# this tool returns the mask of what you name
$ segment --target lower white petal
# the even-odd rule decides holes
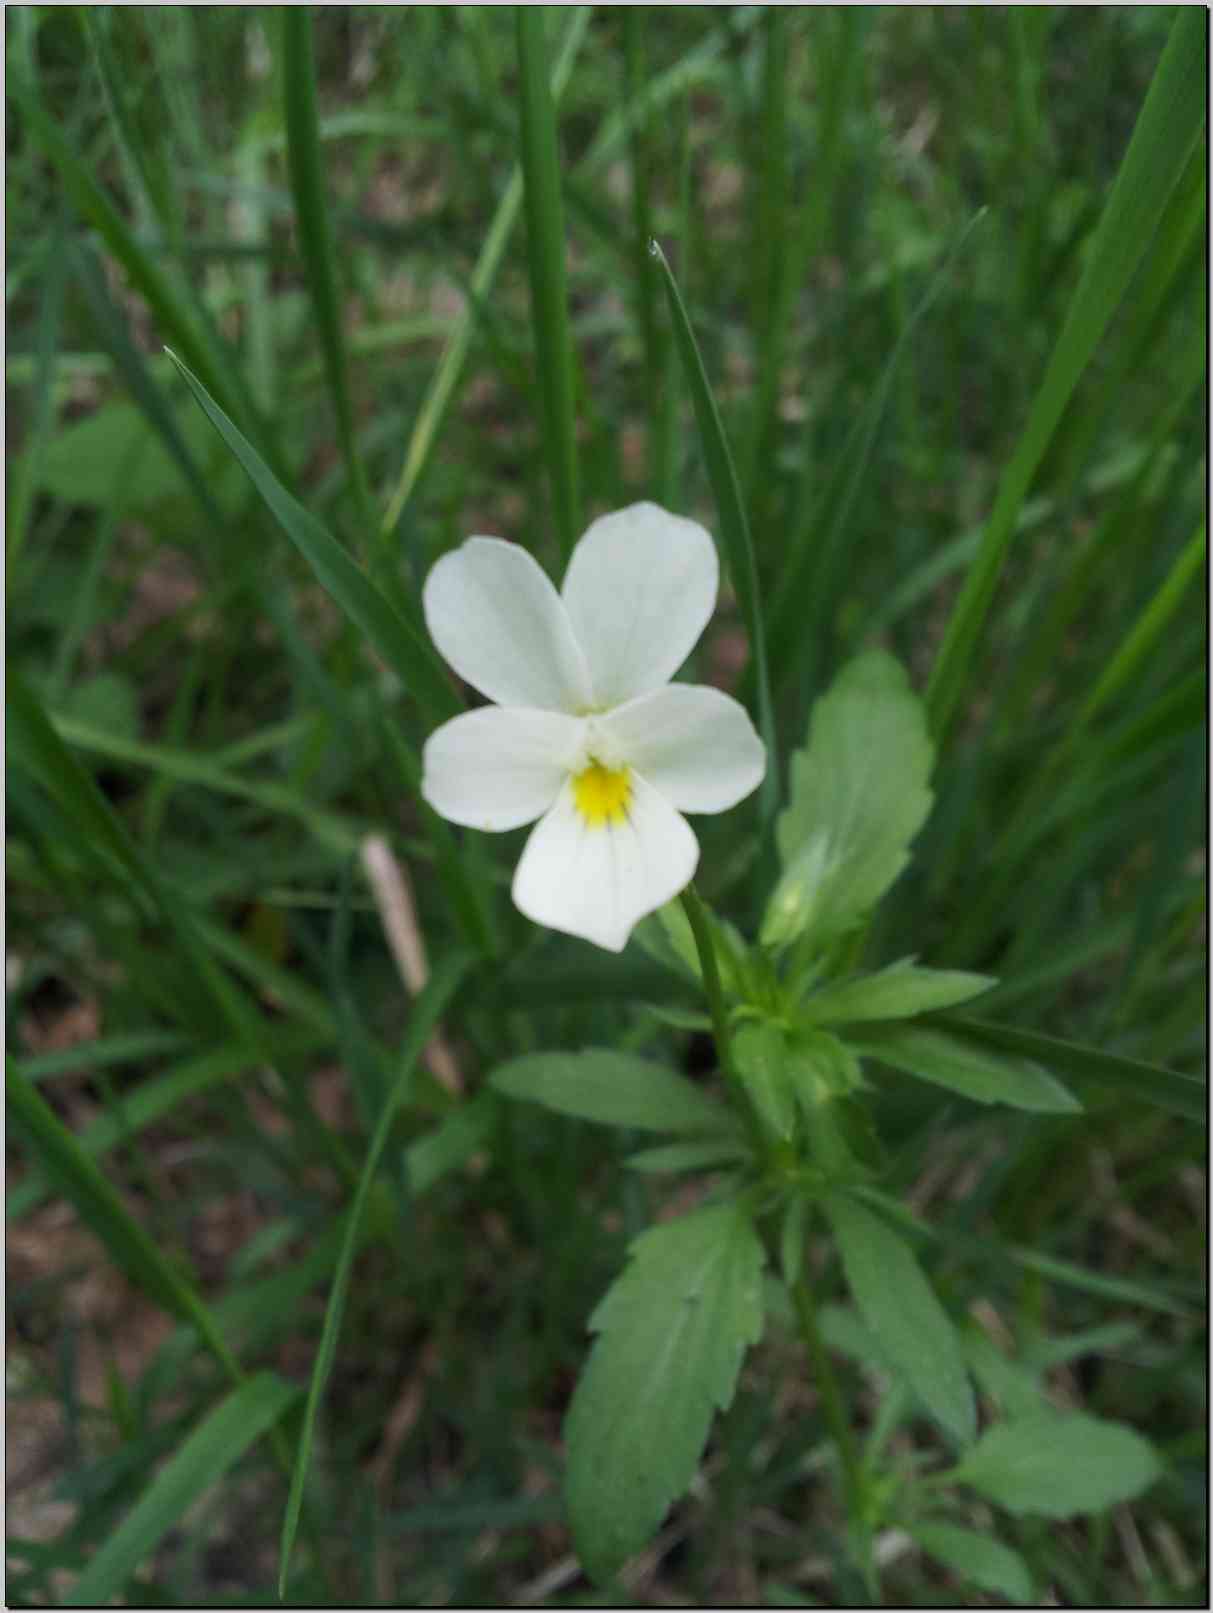
[[[699,813],[715,813],[727,810],[751,793],[761,781],[766,767],[765,748],[744,708],[728,695],[707,686],[670,684],[613,709],[596,721],[606,730],[620,759],[639,771],[678,810]]]
[[[582,751],[584,720],[549,711],[489,706],[463,714],[440,726],[426,741],[423,752],[422,796],[443,817],[458,824],[489,831],[505,831],[532,822],[551,807]]]
[[[622,951],[635,924],[681,891],[691,880],[698,860],[699,846],[689,825],[658,791],[633,771],[626,815],[591,826],[576,808],[572,783],[566,783],[556,802],[531,833],[513,880],[513,899],[520,910],[533,921],[588,940],[610,951]]]

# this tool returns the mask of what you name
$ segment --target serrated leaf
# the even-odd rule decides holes
[[[653,1174],[701,1170],[719,1166],[739,1163],[750,1158],[750,1150],[741,1138],[722,1137],[718,1139],[689,1141],[653,1147],[629,1156],[624,1163],[630,1169]]]
[[[908,1531],[924,1550],[962,1578],[1017,1605],[1031,1604],[1036,1596],[1028,1566],[1020,1555],[990,1536],[941,1521],[926,1520],[909,1526]]]
[[[593,1049],[580,1052],[557,1052],[523,1056],[498,1067],[489,1078],[492,1088],[508,1096],[537,1103],[552,1111],[604,1124],[648,1130],[695,1133],[734,1131],[736,1123],[731,1113],[672,1070],[632,1055]]]
[[[1140,1495],[1160,1475],[1161,1467],[1153,1448],[1140,1434],[1125,1425],[1082,1414],[1055,1414],[1050,1412],[996,1425],[988,1430],[948,1477],[973,1487],[991,1501],[1013,1513],[1062,1519],[1083,1513],[1097,1512]]]
[[[847,1282],[863,1318],[887,1356],[931,1414],[952,1437],[965,1444],[973,1439],[976,1425],[974,1401],[956,1330],[923,1274],[912,1251],[886,1222],[839,1193],[827,1197],[826,1208],[835,1234]]]
[[[730,1404],[744,1354],[759,1338],[762,1325],[762,1243],[743,1208],[733,1203],[713,1206],[647,1231],[632,1244],[631,1261],[592,1316],[590,1325],[599,1335],[573,1398],[565,1425],[568,1459],[566,1490],[573,1539],[586,1571],[600,1584],[610,1578],[627,1558],[646,1544],[669,1506],[689,1485],[706,1443],[712,1416]]]
[[[908,848],[928,814],[933,799],[927,784],[934,758],[923,707],[898,662],[883,651],[871,651],[850,662],[813,708],[808,745],[792,757],[789,805],[776,822],[776,838],[784,872],[770,900],[761,932],[764,944],[782,944],[809,930],[824,943],[859,922],[892,884],[908,861]]]
[[[906,1018],[960,1004],[993,987],[997,982],[991,977],[959,971],[944,971],[918,967],[912,959],[902,959],[873,974],[830,984],[808,996],[800,1010],[806,1020],[816,1025]]]
[[[890,1066],[955,1092],[983,1104],[1002,1103],[1027,1111],[1045,1113],[1075,1113],[1083,1107],[1064,1086],[1040,1066],[1027,1059],[1000,1052],[954,1032],[931,1027],[901,1024],[894,1026],[871,1026],[852,1039],[852,1046],[861,1055],[873,1057]]]

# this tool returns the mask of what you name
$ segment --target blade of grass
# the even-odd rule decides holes
[[[833,604],[846,558],[845,534],[864,488],[869,484],[873,454],[901,366],[917,328],[948,281],[961,252],[986,215],[983,208],[964,226],[939,271],[933,276],[906,321],[869,400],[850,431],[834,473],[819,502],[809,499],[805,476],[798,502],[801,514],[796,521],[770,612],[770,652],[778,687],[785,686],[806,656],[813,658],[812,688],[823,657],[820,644]],[[806,601],[811,601],[806,625]]]
[[[308,510],[293,498],[198,379],[170,352],[193,395],[246,472],[272,515],[343,612],[396,672],[429,719],[441,720],[452,714],[458,703],[430,645],[395,609],[386,597]]]
[[[370,538],[375,529],[369,490],[357,445],[349,387],[330,215],[325,196],[322,157],[319,138],[314,61],[313,18],[311,7],[286,5],[281,12],[282,70],[288,162],[298,238],[308,288],[319,329],[329,389],[341,444],[361,522]]]
[[[756,562],[740,486],[721,419],[676,281],[659,244],[654,240],[649,247],[663,275],[674,338],[694,407],[700,441],[721,528],[721,537],[749,638],[757,700],[759,732],[767,749],[767,765],[759,795],[761,821],[766,825],[772,821],[778,804],[779,785],[773,709]]]
[[[1200,1124],[1206,1122],[1207,1090],[1204,1081],[1184,1073],[1010,1026],[970,1019],[965,1016],[946,1014],[931,1017],[995,1047],[1024,1055],[1064,1077],[1095,1083],[1127,1094],[1144,1103],[1152,1104]]]
[[[40,460],[54,423],[54,384],[61,318],[67,275],[67,229],[61,220],[49,242],[47,272],[40,303],[35,354],[35,381],[29,405],[29,422],[20,457],[14,460],[9,473],[8,522],[6,536],[6,574],[10,576],[24,543],[37,485]]]
[[[394,1119],[411,1086],[415,1068],[433,1030],[465,978],[473,960],[471,954],[462,952],[449,955],[437,966],[428,984],[414,1001],[405,1040],[400,1051],[395,1079],[383,1106],[362,1167],[355,1196],[347,1218],[343,1244],[334,1275],[312,1374],[282,1529],[279,1559],[279,1595],[284,1597],[320,1404],[336,1352],[350,1276],[369,1193]]]
[[[1090,724],[1106,704],[1116,696],[1142,669],[1142,664],[1155,648],[1165,629],[1193,582],[1204,569],[1207,548],[1205,524],[1203,520],[1198,530],[1179,555],[1163,583],[1141,612],[1136,622],[1090,693],[1079,708],[1076,723],[1084,726]]]
[[[63,1606],[105,1606],[120,1592],[142,1561],[183,1517],[191,1505],[226,1474],[260,1436],[276,1424],[300,1393],[297,1387],[269,1372],[260,1372],[232,1391],[192,1432],[158,1472],[128,1514],[91,1557],[85,1569],[63,1599]]]
[[[535,353],[543,422],[543,438],[551,484],[555,524],[562,551],[567,560],[580,533],[573,352],[569,333],[565,266],[566,250],[554,100],[551,93],[544,36],[546,7],[515,6],[516,39],[519,79],[520,152],[527,225],[526,235]]]
[[[981,545],[950,617],[926,690],[932,726],[938,740],[946,735],[966,683],[980,633],[992,602],[1020,507],[1068,403],[1133,274],[1148,247],[1171,192],[1198,137],[1205,111],[1205,12],[1188,6],[1179,10],[1095,236],[1088,259],[1020,441],[1003,476]]]
[[[633,271],[637,321],[641,336],[645,409],[647,422],[646,443],[648,477],[653,482],[658,470],[659,415],[662,404],[662,359],[648,244],[653,234],[650,199],[650,174],[652,166],[652,139],[648,118],[642,115],[633,125],[630,143]],[[644,82],[645,59],[644,34],[645,11],[640,7],[627,7],[623,12],[626,90],[629,103],[639,99]]]
[[[132,1217],[113,1186],[11,1060],[6,1061],[6,1098],[12,1118],[45,1173],[132,1281],[170,1313],[192,1323],[234,1383],[240,1381],[242,1375],[209,1311],[182,1270],[172,1263],[158,1242]]]
[[[57,172],[76,211],[97,229],[112,254],[146,301],[165,334],[174,339],[194,369],[204,378],[209,390],[225,400],[229,410],[254,429],[275,463],[279,462],[278,451],[250,406],[239,380],[239,368],[226,358],[214,337],[199,324],[186,301],[152,255],[136,237],[111,201],[82,163],[67,138],[41,106],[30,87],[19,80],[10,80],[10,89],[32,135]]]
[[[409,438],[400,475],[381,524],[381,535],[385,543],[395,532],[405,508],[417,488],[457,388],[470,346],[476,320],[475,306],[469,305],[462,310],[452,329],[417,415]],[[491,222],[471,278],[471,290],[478,301],[488,298],[522,203],[523,181],[521,169],[515,166]],[[575,8],[551,77],[552,101],[559,103],[590,20],[591,7],[584,6]]]
[[[255,1046],[260,1029],[255,1009],[215,964],[199,939],[191,910],[140,852],[92,777],[83,769],[62,741],[14,666],[7,673],[7,729],[9,741],[18,756],[81,834],[105,851],[141,893],[152,910],[161,913],[170,934],[178,938],[192,971],[181,982],[191,997],[198,997],[195,978],[202,983],[206,992],[197,1003],[201,1024],[210,1024],[215,1007],[239,1038]]]
[[[299,819],[321,842],[343,856],[355,852],[366,827],[315,806],[303,795],[283,785],[245,780],[222,768],[214,758],[197,753],[129,740],[63,715],[51,718],[59,734],[70,745],[120,763],[148,769],[161,776],[181,782],[197,784],[209,790],[252,802],[270,813]]]

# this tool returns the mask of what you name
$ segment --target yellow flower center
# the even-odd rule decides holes
[[[591,760],[589,765],[572,779],[573,798],[577,810],[588,826],[593,828],[622,823],[626,818],[632,791],[630,773],[626,767],[616,770],[608,769],[596,760]]]

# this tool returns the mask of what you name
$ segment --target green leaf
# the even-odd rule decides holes
[[[720,523],[720,533],[749,640],[749,650],[754,663],[758,713],[758,729],[766,748],[767,766],[760,789],[760,808],[764,824],[774,816],[778,799],[777,752],[764,627],[754,550],[744,503],[727,438],[679,289],[659,244],[653,240],[650,247],[663,275],[675,342],[694,407],[700,443]]]
[[[394,533],[404,509],[420,481],[457,386],[471,343],[478,312],[488,298],[522,203],[523,185],[521,167],[515,166],[490,223],[481,251],[469,280],[467,305],[458,315],[416,415],[397,485],[387,507],[380,534],[385,540]],[[574,7],[550,81],[553,100],[559,103],[590,20],[591,6]]]
[[[948,1016],[941,1021],[949,1028],[987,1046],[1026,1056],[1072,1079],[1085,1080],[1120,1091],[1203,1125],[1207,1124],[1207,1086],[1200,1077],[1011,1026]]]
[[[938,737],[945,732],[966,686],[977,641],[994,596],[1021,506],[1070,399],[1150,242],[1201,128],[1205,112],[1206,14],[1197,7],[1180,7],[1144,103],[1024,431],[1004,475],[978,551],[954,607],[932,671],[928,692],[932,731]]]
[[[969,1037],[933,1026],[902,1025],[872,1026],[850,1039],[855,1052],[984,1104],[1001,1103],[1036,1113],[1071,1113],[1081,1111],[1082,1105],[1065,1087],[1039,1065],[1027,1059],[1000,1052]]]
[[[116,1190],[70,1131],[10,1060],[6,1060],[6,1103],[15,1127],[31,1148],[43,1172],[75,1210],[81,1221],[98,1237],[122,1271],[169,1313],[190,1322],[231,1378],[238,1381],[241,1371],[227,1346],[214,1317],[182,1270],[172,1263],[161,1246],[130,1213]]]
[[[988,1535],[940,1521],[925,1520],[908,1526],[908,1531],[924,1550],[961,1577],[982,1589],[1018,1605],[1029,1605],[1035,1600],[1035,1591],[1027,1564],[1019,1554]]]
[[[1094,1513],[1137,1497],[1158,1478],[1162,1469],[1151,1445],[1130,1427],[1083,1414],[1055,1414],[1051,1412],[991,1427],[946,1478],[970,1485],[989,1500],[1015,1514],[1064,1519],[1083,1513]]]
[[[749,1148],[741,1138],[724,1138],[681,1142],[653,1147],[628,1156],[624,1163],[627,1168],[653,1174],[703,1170],[747,1161],[751,1156]]]
[[[993,987],[997,982],[990,977],[957,971],[941,971],[918,967],[907,957],[874,974],[828,985],[804,999],[800,1012],[807,1022],[822,1024],[905,1018],[958,1004]]]
[[[521,157],[527,224],[527,249],[538,380],[543,413],[543,437],[551,478],[556,524],[563,553],[568,557],[581,531],[576,457],[573,353],[569,333],[565,272],[566,244],[563,217],[554,100],[550,89],[544,40],[546,7],[515,6],[519,93]]]
[[[767,1128],[779,1140],[790,1141],[795,1133],[797,1111],[796,1092],[788,1070],[785,1032],[778,1026],[766,1022],[745,1024],[733,1037],[732,1050],[736,1068],[755,1107]]]
[[[489,1078],[491,1087],[508,1096],[534,1102],[556,1112],[609,1125],[649,1130],[694,1133],[732,1131],[736,1125],[732,1114],[685,1078],[664,1067],[632,1055],[606,1050],[593,1049],[575,1053],[556,1052],[522,1056],[498,1067]]]
[[[595,1311],[589,1325],[599,1336],[572,1400],[564,1429],[568,1452],[567,1498],[574,1543],[588,1574],[602,1584],[653,1535],[670,1503],[688,1487],[705,1446],[713,1413],[730,1404],[744,1354],[761,1334],[763,1246],[751,1222],[738,1203],[716,1205],[649,1230],[633,1243],[630,1263]]]
[[[107,507],[115,495],[115,470],[130,455],[135,467],[122,491],[130,509],[139,512],[153,508],[158,504],[183,498],[187,487],[182,468],[149,424],[140,408],[116,398],[82,419],[63,426],[43,450],[36,469],[36,484],[41,490],[69,504]],[[205,463],[214,440],[202,419],[195,416],[175,423],[189,451]]]
[[[453,691],[428,643],[398,614],[386,597],[314,516],[293,498],[194,375],[170,353],[203,411],[244,468],[267,507],[340,608],[398,675],[432,721],[450,717],[456,706]]]
[[[321,1400],[335,1355],[351,1272],[376,1171],[398,1109],[411,1088],[416,1065],[437,1022],[461,984],[474,958],[463,951],[452,953],[440,963],[413,1004],[403,1045],[399,1053],[395,1080],[383,1106],[361,1170],[346,1225],[315,1358],[283,1522],[279,1559],[279,1595],[284,1596],[294,1541],[301,1514],[304,1488]]]
[[[210,1487],[219,1481],[262,1433],[274,1426],[299,1394],[298,1387],[266,1371],[247,1380],[214,1409],[156,1474],[131,1511],[92,1555],[84,1572],[63,1599],[64,1605],[103,1607],[119,1594],[137,1567]]]
[[[898,876],[908,860],[908,847],[929,813],[932,796],[927,784],[934,757],[923,708],[899,664],[883,651],[871,651],[850,662],[812,710],[808,746],[794,755],[790,770],[790,803],[776,823],[776,837],[784,872],[769,902],[761,937],[766,945],[788,942],[807,930],[824,943],[860,922]]]
[[[974,1438],[976,1423],[974,1400],[956,1330],[924,1276],[912,1251],[885,1222],[839,1193],[828,1196],[825,1204],[838,1245],[847,1282],[863,1318],[881,1347],[930,1413],[953,1438],[965,1444]]]
[[[350,397],[331,227],[324,189],[323,162],[319,140],[313,41],[313,19],[310,7],[287,6],[281,9],[283,81],[289,174],[300,250],[321,341],[329,390],[332,399],[343,453],[362,517],[370,519],[371,505],[357,448]]]

